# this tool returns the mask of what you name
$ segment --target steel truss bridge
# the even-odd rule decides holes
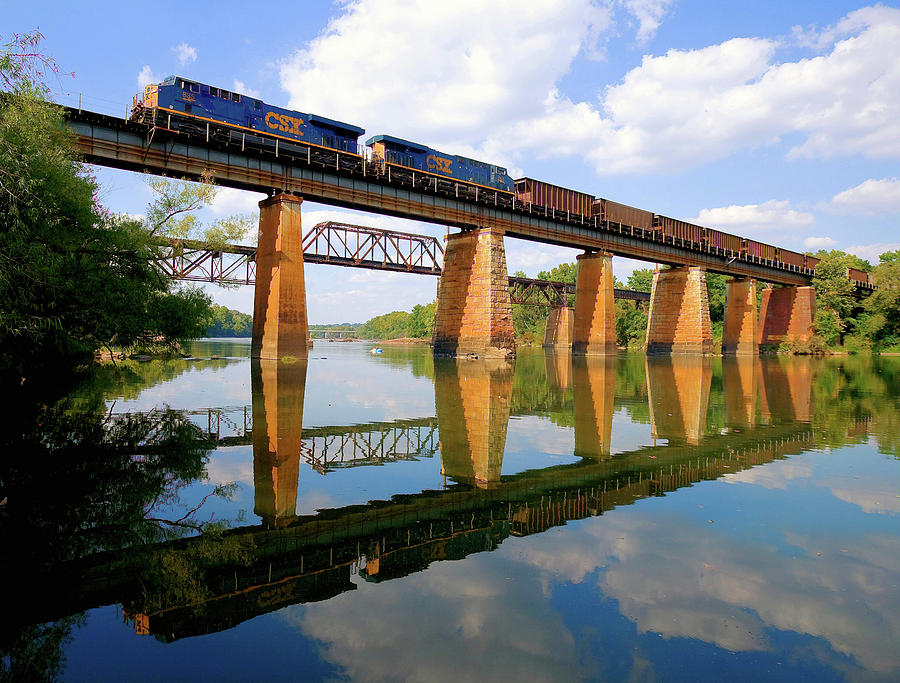
[[[328,221],[314,225],[303,237],[304,262],[439,276],[442,272],[443,247],[439,238],[384,229]],[[256,273],[256,247],[229,244],[220,248],[189,240],[170,240],[163,245],[163,252],[158,262],[169,278],[232,285],[254,285]],[[569,297],[575,294],[575,284],[509,276],[511,302],[524,305],[567,306]],[[650,294],[624,289],[614,289],[615,298],[649,302]]]
[[[602,250],[621,256],[677,266],[701,266],[709,271],[786,285],[808,285],[813,274],[811,270],[712,245],[662,234],[658,231],[542,207],[510,198],[506,194],[429,174],[383,165],[362,155],[300,144],[292,145],[261,136],[238,133],[226,126],[208,122],[204,133],[190,134],[169,130],[164,121],[150,125],[75,108],[65,108],[68,125],[75,135],[77,148],[86,162],[103,166],[195,180],[210,173],[218,185],[272,194],[283,190],[312,201],[468,229],[489,228],[513,237],[593,251]]]

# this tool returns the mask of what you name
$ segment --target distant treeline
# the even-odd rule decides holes
[[[250,337],[252,332],[253,316],[213,303],[211,314],[210,325],[207,331],[207,337]]]
[[[411,312],[396,311],[372,318],[361,325],[355,330],[359,338],[377,340],[403,338],[431,338],[435,312],[435,302],[427,304],[414,306]]]

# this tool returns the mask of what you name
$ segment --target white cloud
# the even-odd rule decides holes
[[[667,11],[675,0],[620,0],[621,4],[638,20],[639,24],[636,38],[639,44],[646,44],[655,34]]]
[[[837,243],[835,240],[827,236],[819,237],[811,236],[804,239],[803,245],[808,249],[814,250],[823,249],[829,249],[834,247]]]
[[[180,65],[183,66],[195,62],[198,56],[198,52],[197,48],[191,46],[184,42],[183,42],[171,49],[175,55]]]
[[[879,262],[879,256],[883,253],[900,249],[900,243],[876,243],[865,245],[854,245],[847,247],[846,251],[856,255],[863,259],[867,260],[874,265]]]
[[[154,73],[149,65],[144,65],[139,73],[137,77],[138,90],[142,91],[146,85],[153,83],[157,83],[163,80],[162,78]]]
[[[788,156],[817,158],[846,155],[892,158],[900,154],[900,61],[891,57],[900,46],[900,10],[879,6],[853,11],[833,29],[815,35],[827,54],[793,62],[775,63],[777,42],[764,38],[737,38],[700,49],[672,50],[661,56],[647,56],[618,83],[599,93],[596,101],[574,101],[559,93],[558,85],[579,55],[590,55],[600,34],[610,28],[609,10],[585,0],[562,0],[524,5],[507,0],[488,4],[467,0],[449,5],[425,2],[360,0],[346,6],[322,34],[282,63],[279,77],[292,106],[362,124],[372,133],[391,133],[511,166],[531,157],[582,157],[601,174],[683,169],[728,156],[738,150],[772,144],[789,135],[800,137]],[[626,3],[643,22],[638,36],[649,36],[668,5],[661,0]]]
[[[258,202],[266,198],[263,194],[230,188],[219,188],[215,197],[209,206],[211,211],[215,214],[220,216],[224,215],[243,214],[249,213],[258,215]]]
[[[761,204],[735,205],[701,210],[699,214],[693,221],[701,225],[743,234],[750,234],[756,232],[770,232],[776,230],[788,230],[807,227],[814,224],[814,218],[812,214],[791,209],[788,200],[770,200]]]
[[[858,185],[843,191],[833,197],[830,204],[832,208],[842,213],[846,213],[866,215],[900,213],[900,178],[885,178],[880,180],[869,179]]]
[[[475,0],[439,4],[425,0],[361,0],[345,6],[345,12],[329,24],[325,32],[281,64],[281,84],[290,95],[290,106],[359,123],[373,132],[395,133],[431,144],[469,143],[498,126],[521,117],[541,115],[543,102],[557,80],[565,74],[579,51],[591,48],[591,41],[609,25],[609,11],[586,0],[557,0],[553,2],[525,3],[509,0],[486,3]]]
[[[257,90],[249,87],[244,82],[234,78],[233,83],[233,90],[238,93],[254,98],[261,99],[261,93]]]

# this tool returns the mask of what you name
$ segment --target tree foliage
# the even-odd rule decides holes
[[[357,333],[360,338],[377,340],[386,339],[393,339],[410,337],[415,338],[430,338],[432,334],[435,310],[435,302],[427,304],[414,306],[411,312],[396,311],[375,317],[365,322],[357,329]]]
[[[145,230],[153,237],[201,241],[211,248],[223,248],[230,243],[239,242],[252,233],[255,224],[252,216],[237,214],[205,224],[198,215],[199,210],[211,204],[221,189],[215,186],[211,175],[206,173],[196,182],[163,178],[154,178],[148,181],[154,199],[149,204],[143,224]]]
[[[120,347],[172,346],[205,333],[208,299],[196,290],[175,291],[154,262],[159,248],[153,231],[137,220],[110,215],[97,202],[98,187],[93,177],[78,161],[60,109],[43,98],[44,86],[36,80],[43,72],[38,48],[39,34],[31,34],[20,40],[18,52],[8,44],[0,53],[0,79],[14,88],[0,103],[0,283],[0,381],[22,384],[27,378],[67,371],[89,360],[96,349],[114,345]]]
[[[248,337],[252,335],[253,316],[213,303],[210,313],[210,324],[205,336],[212,337]]]

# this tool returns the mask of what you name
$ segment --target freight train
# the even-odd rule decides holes
[[[147,85],[133,100],[131,119],[161,128],[221,142],[286,154],[347,170],[365,169],[371,161],[382,175],[436,192],[504,207],[607,229],[630,230],[650,239],[810,275],[820,259],[715,230],[529,178],[512,181],[505,168],[458,155],[447,154],[418,143],[383,134],[367,139],[368,154],[358,142],[365,130],[360,127],[321,116],[273,106],[255,98],[173,75],[160,83]],[[868,272],[851,269],[847,277],[861,286],[869,287]]]

